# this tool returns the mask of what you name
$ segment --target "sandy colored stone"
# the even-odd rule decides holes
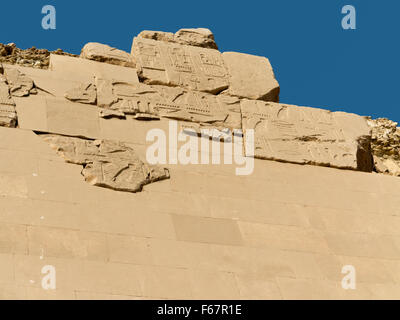
[[[132,54],[137,62],[137,67],[140,79],[149,84],[158,84],[172,86],[179,86],[194,90],[202,91],[216,94],[228,88],[229,82],[228,73],[220,52],[214,49],[210,49],[167,42],[153,40],[139,37],[135,37],[133,41],[132,50]]]
[[[95,104],[96,102],[96,88],[94,84],[88,83],[90,84],[82,84],[76,88],[71,89],[65,93],[65,97],[69,100],[75,102],[77,102],[89,104]]]
[[[37,93],[36,89],[32,80],[28,77],[21,73],[19,70],[15,69],[6,69],[4,73],[5,76],[10,89],[10,92],[11,96],[21,97],[25,96],[29,96],[29,94],[33,94]]]
[[[49,69],[54,72],[57,78],[59,79],[84,83],[88,83],[93,81],[94,77],[99,77],[111,80],[131,82],[139,82],[136,69],[131,67],[127,67],[85,59],[76,57],[63,56],[52,54],[50,56],[50,62]]]
[[[174,35],[174,34],[170,32],[156,31],[144,30],[138,34],[138,37],[148,39],[160,41],[169,42],[175,42]]]
[[[147,30],[141,32],[138,37],[160,41],[177,43],[178,44],[188,45],[201,47],[214,49],[218,49],[217,45],[215,42],[213,33],[209,29],[203,28],[189,28],[187,29],[180,29],[174,34],[170,32],[155,31],[151,31]]]
[[[97,106],[105,109],[100,111],[100,117],[105,118],[125,118],[126,115],[130,115],[139,120],[157,120],[162,117],[189,122],[194,126],[187,125],[195,130],[201,127],[206,127],[222,129],[241,129],[240,102],[238,98],[225,95],[221,95],[217,96],[203,92],[193,91],[178,87],[171,87],[156,85],[150,85],[132,82],[133,83],[96,78],[95,84],[82,84],[77,88],[72,89],[67,92],[65,96],[68,100],[80,102],[93,103],[97,95]]]
[[[241,98],[245,98],[257,100],[262,100],[266,101],[279,102],[279,95],[280,89],[279,84],[275,78],[274,72],[272,66],[267,58],[246,54],[234,52],[224,52],[222,55],[225,63],[229,71],[230,77],[230,84],[227,93]]]
[[[120,191],[131,192],[137,192],[141,191],[143,186],[150,183],[169,178],[169,173],[167,169],[155,166],[150,166],[141,161],[133,149],[119,142],[92,140],[52,135],[45,135],[44,138],[58,153],[64,157],[67,162],[83,165],[82,175],[84,176],[86,181],[93,185]]]
[[[242,112],[242,121],[244,132],[253,128],[255,137],[255,157],[257,158],[304,164],[310,164],[372,172],[373,166],[370,145],[371,134],[366,119],[357,115],[341,112],[331,112],[327,110],[306,107],[302,107],[259,101],[241,100]]]
[[[3,74],[4,70],[0,70],[0,126],[9,127],[15,127],[17,123],[17,115],[15,109],[15,103],[10,94],[9,85],[8,87],[7,81]]]
[[[213,33],[209,29],[203,28],[191,28],[187,29],[181,29],[175,33],[175,41],[182,44],[214,49],[218,49],[217,45],[215,42]]]
[[[17,114],[15,110],[15,106],[9,105],[0,104],[0,126],[9,127],[16,127],[17,123]]]
[[[82,49],[80,57],[91,60],[113,64],[128,67],[135,67],[135,63],[131,55],[126,52],[109,46],[104,44],[96,43],[91,42],[86,44]]]

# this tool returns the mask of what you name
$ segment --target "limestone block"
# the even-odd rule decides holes
[[[120,142],[114,142],[106,140],[100,141],[87,140],[76,138],[53,135],[45,135],[44,138],[67,162],[83,165],[82,175],[84,176],[86,181],[93,185],[120,191],[131,192],[137,192],[141,191],[143,186],[157,181],[169,178],[169,173],[167,169],[155,166],[148,165],[141,161],[133,149]]]
[[[82,49],[80,57],[86,59],[118,65],[128,67],[135,67],[135,63],[131,55],[126,52],[109,46],[104,44],[91,42],[86,44]]]
[[[16,102],[16,109],[18,116],[18,124],[19,128],[24,129],[34,130],[36,131],[47,132],[48,128],[47,123],[47,108],[46,99],[41,96],[34,96],[27,98],[26,97],[20,98],[14,98]]]
[[[93,61],[81,58],[80,58],[50,54],[50,70],[55,71],[59,74],[61,79],[86,83],[92,82],[95,76],[111,80],[134,82],[138,82],[137,72],[134,68]]]
[[[33,226],[29,226],[27,231],[29,243],[29,254],[39,256],[44,254],[48,257],[69,258],[82,258],[90,260],[96,260],[105,261],[108,259],[107,240],[105,235],[101,233],[85,232],[73,230],[53,228]]]
[[[366,119],[357,115],[314,108],[293,106],[268,102],[241,100],[243,130],[254,129],[255,149],[253,155],[257,158],[304,164],[310,164],[371,172],[373,167],[370,146],[370,129],[367,124]],[[246,154],[251,156],[251,150],[246,150]]]
[[[229,82],[228,73],[223,60],[221,53],[217,50],[153,40],[139,37],[133,39],[132,54],[137,62],[137,66],[139,74],[143,81],[149,84],[160,84],[164,85],[185,87],[189,89],[207,92],[216,94],[228,88]]]
[[[203,28],[192,28],[188,29],[181,29],[175,33],[175,38],[177,42],[182,44],[202,47],[207,48],[218,49],[217,45],[215,42],[213,33],[209,29]]]
[[[181,29],[174,34],[170,32],[154,31],[150,31],[146,30],[141,32],[137,37],[160,41],[177,43],[180,44],[195,46],[214,49],[218,49],[217,45],[215,42],[213,33],[209,29],[203,28],[191,28],[187,29]]]
[[[45,98],[46,108],[47,124],[48,132],[89,138],[98,138],[100,134],[99,120],[98,113],[98,108],[94,106],[88,106],[70,102],[66,99],[54,98]]]
[[[227,219],[219,219],[198,217],[181,215],[174,215],[173,220],[178,240],[184,241],[230,245],[241,245],[243,242],[241,234],[236,221]]]
[[[268,59],[264,57],[234,52],[224,52],[222,55],[225,63],[229,71],[230,79],[230,85],[227,93],[236,96],[240,98],[244,98],[276,102],[279,102],[279,95],[280,89],[279,84],[275,78],[273,69]]]

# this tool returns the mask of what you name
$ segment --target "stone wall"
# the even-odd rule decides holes
[[[83,53],[81,58],[51,55],[48,70],[4,64],[1,72],[0,91],[0,106],[11,106],[17,117],[14,126],[0,127],[0,261],[0,299],[47,299],[394,299],[400,296],[400,178],[373,172],[377,165],[376,158],[389,153],[383,147],[383,134],[367,119],[357,115],[278,103],[279,87],[268,59],[237,53],[220,53],[210,33],[204,29],[186,29],[175,34],[148,31],[135,38],[131,55],[102,46],[90,46],[90,55]],[[202,129],[254,131],[255,150],[242,150],[254,158],[254,170],[251,175],[237,176],[237,164],[166,164],[152,167],[147,161],[146,153],[151,142],[145,140],[150,129],[163,129],[169,139],[171,120],[180,128],[192,128],[196,134]],[[43,290],[41,269],[47,265],[56,267],[57,290]],[[357,290],[342,289],[342,267],[353,265],[357,272]],[[218,143],[220,156],[226,156],[225,142]],[[199,157],[212,158],[216,154],[199,150]],[[200,144],[211,140],[194,135],[194,139]],[[395,125],[390,124],[389,141],[396,141],[392,136]],[[134,62],[136,67],[122,65],[128,60]],[[244,69],[242,62],[257,65]],[[171,148],[181,148],[182,142]]]

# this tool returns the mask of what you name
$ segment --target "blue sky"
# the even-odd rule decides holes
[[[238,1],[212,0],[193,1],[169,0],[138,1],[126,0],[100,1],[88,0],[60,0],[56,1],[23,0],[16,2],[3,2],[0,23],[0,43],[15,42],[21,49],[34,46],[51,50],[59,48],[77,54],[85,43],[93,41],[105,43],[129,52],[133,36],[145,29],[150,30],[175,31],[184,27],[207,27],[213,31],[221,51],[238,51],[269,57],[281,87],[281,102],[357,113],[374,117],[385,117],[400,122],[400,104],[397,95],[399,91],[400,57],[399,33],[400,29],[400,1],[392,0],[257,0]],[[343,30],[341,26],[341,8],[348,3],[356,7],[357,13],[357,30]],[[41,28],[42,8],[46,4],[54,5],[57,11],[57,30],[45,30]]]

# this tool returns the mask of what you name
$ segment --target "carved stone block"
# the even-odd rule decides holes
[[[137,62],[137,66],[140,77],[148,84],[159,84],[171,86],[179,86],[194,90],[202,91],[216,94],[227,88],[229,84],[228,73],[220,52],[216,50],[159,41],[137,37],[133,39],[132,54]]]
[[[262,100],[266,101],[279,102],[279,95],[280,89],[279,84],[275,78],[274,72],[268,58],[246,54],[233,52],[224,52],[223,54],[224,61],[228,69],[230,76],[230,85],[227,93],[240,98],[245,98],[257,100]]]
[[[86,96],[92,96],[89,91],[96,87],[97,95],[97,105],[102,108],[107,109],[100,113],[100,116],[104,118],[113,118],[111,117],[123,118],[127,115],[130,115],[137,119],[144,120],[153,120],[161,117],[190,122],[198,124],[203,127],[208,127],[228,129],[241,129],[240,102],[238,98],[233,97],[226,95],[219,95],[217,96],[203,92],[195,91],[189,91],[183,88],[153,85],[153,86],[140,83],[130,83],[97,78],[96,84],[91,86],[85,85],[72,90],[66,94],[66,98],[73,101],[71,92],[75,94],[75,101]]]
[[[370,144],[371,133],[365,118],[357,115],[341,112],[335,112],[314,108],[293,106],[275,103],[258,101],[242,100],[241,104],[242,110],[242,122],[245,132],[250,129],[254,129],[255,149],[253,155],[257,158],[304,164],[310,164],[365,171],[370,172],[373,168]],[[245,150],[248,155],[251,150]]]

